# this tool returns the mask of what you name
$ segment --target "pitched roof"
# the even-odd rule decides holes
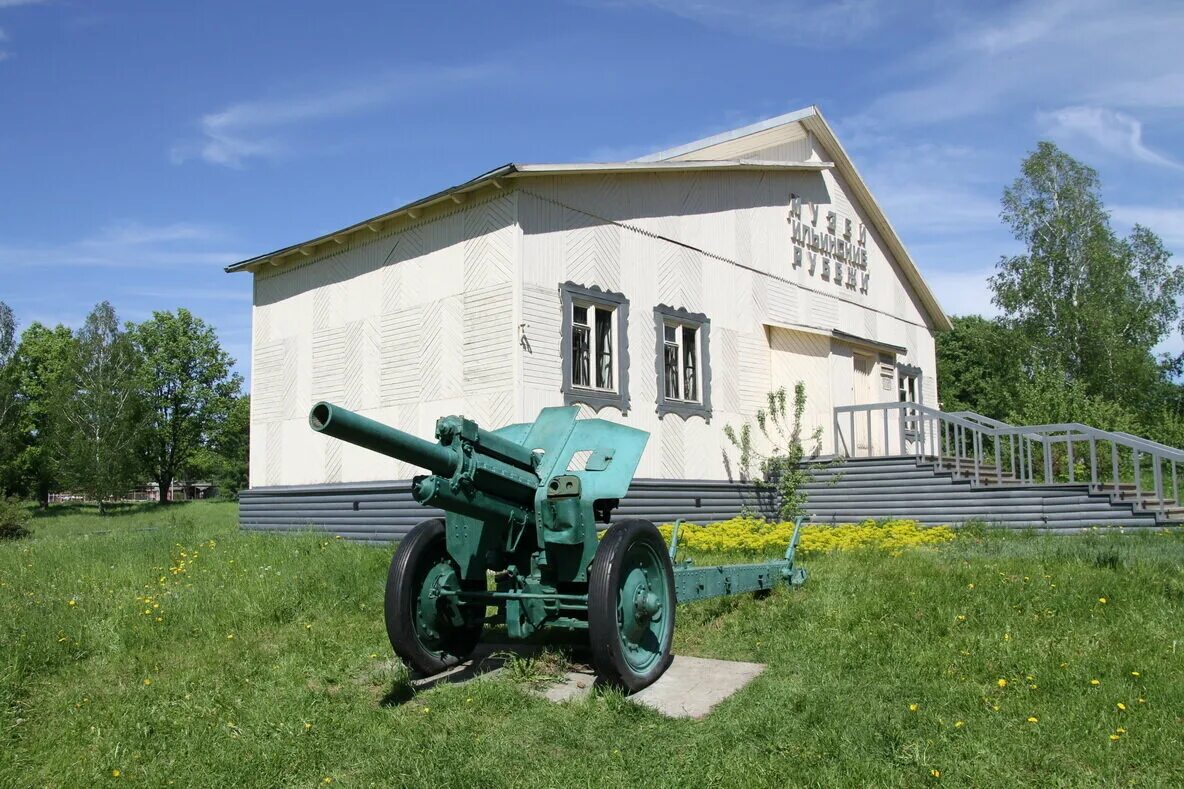
[[[732,160],[584,163],[512,163],[496,168],[465,182],[404,205],[393,210],[309,240],[231,264],[225,268],[226,273],[252,269],[268,262],[277,265],[285,258],[311,255],[314,249],[332,243],[341,244],[347,236],[366,231],[376,232],[393,222],[417,219],[424,208],[447,201],[462,204],[470,193],[486,188],[502,188],[505,180],[524,177],[556,175],[656,172],[721,171],[818,171],[832,167],[832,163],[819,161],[800,162],[768,161],[742,158]]]
[[[817,106],[812,106],[642,157],[630,162],[582,163],[505,164],[472,179],[345,228],[227,266],[226,272],[253,270],[267,262],[277,266],[286,259],[308,257],[320,246],[343,243],[346,237],[363,232],[378,232],[400,222],[416,220],[425,208],[448,201],[458,204],[465,202],[471,193],[488,188],[501,189],[507,179],[565,174],[759,170],[837,171],[869,218],[938,329],[952,329],[952,325],[900,239]],[[800,161],[787,161],[749,158],[755,153],[800,140],[811,134],[834,161],[823,161],[815,157]]]

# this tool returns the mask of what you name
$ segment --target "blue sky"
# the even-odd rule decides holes
[[[353,223],[510,161],[622,160],[816,103],[823,109],[949,313],[992,312],[984,283],[998,257],[1017,249],[997,219],[999,195],[1037,139],[1052,139],[1100,171],[1116,227],[1124,232],[1137,220],[1156,230],[1179,257],[1184,249],[1184,2],[1035,1],[1031,3],[754,0],[579,0],[547,3],[491,2],[88,2],[84,0],[0,0],[0,299],[14,307],[21,326],[35,320],[77,326],[95,302],[108,298],[126,320],[142,320],[154,310],[186,306],[215,325],[244,374],[249,374],[250,276],[223,274],[224,265]]]

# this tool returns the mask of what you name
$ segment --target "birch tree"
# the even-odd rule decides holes
[[[137,366],[134,348],[127,333],[121,329],[115,310],[109,302],[103,302],[95,307],[74,339],[68,355],[68,365],[54,403],[55,439],[60,470],[66,485],[96,501],[102,514],[107,502],[128,491],[136,483],[139,466],[135,452],[138,442],[139,401],[136,378]]]
[[[1072,158],[1050,142],[1042,142],[1023,162],[1021,176],[1004,192],[1001,217],[1026,248],[1023,254],[1002,258],[991,281],[995,303],[1020,334],[1028,352],[1025,371],[1029,379],[1039,370],[1060,369],[1068,381],[1082,383],[1090,394],[1111,398],[1134,407],[1144,407],[1163,376],[1152,349],[1174,329],[1180,316],[1179,299],[1184,290],[1184,274],[1152,231],[1137,225],[1129,237],[1121,240],[1113,231],[1100,195],[1100,182],[1096,171]]]

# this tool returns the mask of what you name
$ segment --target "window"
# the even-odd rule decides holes
[[[621,294],[568,282],[561,286],[563,316],[562,333],[563,390],[566,404],[583,403],[598,409],[609,404],[626,413],[628,406],[628,354],[625,328],[628,320],[628,300]]]
[[[674,413],[687,417],[697,415],[710,419],[710,372],[708,352],[708,335],[710,322],[704,315],[692,313],[660,304],[655,310],[655,328],[657,336],[658,414]]]
[[[699,326],[688,325],[667,321],[664,325],[664,371],[665,397],[669,400],[679,400],[699,403],[697,335]]]
[[[572,317],[571,342],[573,351],[572,386],[595,389],[608,392],[615,392],[615,376],[613,342],[616,307],[586,303],[572,302]]]

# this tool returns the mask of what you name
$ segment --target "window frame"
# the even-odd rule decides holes
[[[703,314],[661,304],[654,308],[656,343],[655,349],[656,389],[656,409],[660,418],[669,413],[678,415],[686,419],[697,415],[709,422],[712,414],[711,394],[710,339],[710,319]],[[698,401],[670,398],[666,397],[665,340],[665,331],[667,324],[676,324],[680,329],[693,328],[696,333],[696,348],[699,397]],[[684,366],[682,336],[680,332],[678,345],[680,350],[680,387]]]
[[[621,293],[601,289],[595,286],[584,286],[569,281],[560,285],[562,310],[561,333],[562,387],[565,405],[585,404],[597,411],[606,406],[616,407],[624,414],[629,410],[628,299]],[[616,335],[610,342],[615,390],[574,384],[574,354],[573,329],[575,324],[573,311],[576,306],[586,306],[593,310],[589,325],[590,379],[595,381],[597,371],[595,309],[605,309],[611,313],[611,329]]]
[[[897,402],[923,405],[923,373],[920,367],[899,362],[896,366],[896,384]],[[905,407],[905,428],[909,431],[915,431],[919,429],[919,410]],[[906,399],[905,395],[909,394],[909,387],[908,382],[912,382],[912,400]]]

